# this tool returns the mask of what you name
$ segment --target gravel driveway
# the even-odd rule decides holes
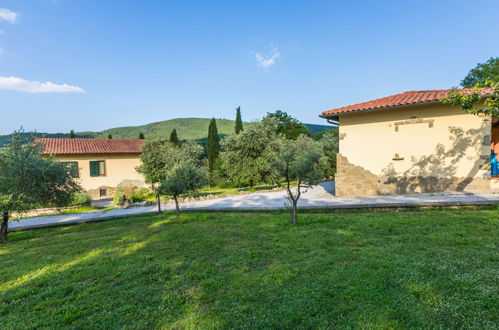
[[[327,208],[331,209],[350,208],[362,208],[391,207],[468,205],[499,204],[499,193],[490,192],[477,194],[461,193],[402,195],[354,197],[334,197],[334,183],[331,181],[322,183],[306,191],[299,200],[299,207],[306,208]],[[197,201],[181,204],[181,209],[188,210],[273,210],[283,208],[287,203],[285,191],[255,193],[244,195],[238,195],[209,200]],[[125,209],[115,209],[104,211],[93,211],[77,214],[37,217],[14,220],[9,223],[9,231],[46,227],[51,226],[104,220],[139,214],[154,213],[157,209],[156,205],[147,207],[137,207]],[[163,210],[174,210],[174,204],[163,205]]]

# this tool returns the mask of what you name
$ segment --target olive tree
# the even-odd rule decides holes
[[[277,120],[273,118],[266,118],[260,122],[256,123],[245,130],[230,136],[223,141],[222,146],[224,151],[221,156],[223,169],[229,179],[240,185],[245,184],[249,184],[252,189],[255,184],[264,180],[276,180],[278,177],[275,169],[273,165],[277,159],[281,141],[283,138],[277,134],[278,128]]]
[[[43,145],[34,143],[32,138],[23,137],[22,132],[18,131],[13,133],[10,143],[0,150],[0,211],[2,218],[0,225],[0,243],[6,243],[9,218],[13,212],[20,213],[45,205],[64,206],[70,204],[74,193],[81,191],[81,187],[71,175],[66,165],[52,158],[43,157]]]
[[[187,161],[177,165],[170,173],[166,179],[160,182],[157,190],[160,195],[169,195],[173,196],[175,202],[177,219],[180,215],[180,211],[178,201],[178,197],[182,194],[193,192],[201,188],[207,184],[207,175],[204,169],[196,165],[192,162]]]
[[[282,177],[284,177],[286,184],[287,198],[291,205],[291,224],[297,224],[297,205],[303,191],[318,183],[324,175],[324,171],[327,166],[327,161],[321,143],[305,135],[300,135],[296,141],[287,140],[282,141],[282,147],[279,154],[279,158],[275,165]],[[296,187],[292,186],[296,182]]]
[[[159,189],[160,183],[168,180],[172,172],[181,164],[188,162],[197,165],[201,164],[200,159],[204,149],[200,145],[193,143],[186,143],[178,146],[168,142],[160,141],[148,141],[143,145],[141,157],[141,165],[135,169],[140,173],[143,174],[146,182],[150,184],[152,189],[156,195],[158,207],[158,213],[161,213],[160,197],[162,192]]]

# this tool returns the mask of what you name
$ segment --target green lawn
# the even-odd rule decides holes
[[[0,247],[0,328],[70,327],[77,328],[216,328],[229,327],[262,328],[321,327],[352,328],[497,328],[499,321],[498,271],[499,267],[499,207],[470,209],[311,212],[300,215],[298,226],[288,225],[288,215],[282,212],[184,213],[178,222],[170,213],[160,216],[140,216],[104,222],[41,230],[11,233],[9,243]]]

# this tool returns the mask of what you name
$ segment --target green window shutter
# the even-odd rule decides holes
[[[90,161],[90,176],[93,177],[99,176],[99,162],[97,161]]]
[[[79,178],[79,171],[78,162],[71,162],[71,176],[75,178]]]

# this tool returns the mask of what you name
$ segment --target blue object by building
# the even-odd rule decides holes
[[[491,175],[494,176],[498,176],[499,174],[499,161],[494,151],[495,150],[491,150]]]

